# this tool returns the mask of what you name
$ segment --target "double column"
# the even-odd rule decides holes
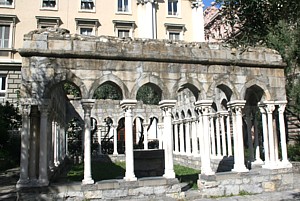
[[[195,0],[191,2],[193,4],[191,5],[192,11],[192,20],[193,26],[192,24],[193,30],[193,41],[198,42],[203,42],[205,41],[204,26],[204,18],[203,9],[204,5],[202,1],[203,0]]]
[[[156,37],[156,26],[157,28],[156,21],[156,0],[139,0],[137,1],[138,7],[138,16],[139,34],[139,38],[144,38],[155,39]]]
[[[200,145],[201,151],[201,174],[206,175],[211,175],[216,174],[212,171],[211,167],[210,156],[211,156],[210,149],[211,151],[210,140],[209,117],[211,108],[211,106],[213,102],[212,100],[200,100],[202,101],[197,101],[195,104],[196,108],[200,113],[199,118],[203,119],[202,120],[202,126],[200,132],[200,139],[199,139],[201,143]]]
[[[135,181],[138,179],[135,177],[134,170],[134,165],[133,146],[133,113],[132,111],[133,109],[136,105],[137,101],[135,100],[122,100],[120,104],[121,107],[125,113],[125,135],[126,133],[125,140],[125,154],[126,166],[126,170],[124,180],[129,181]]]

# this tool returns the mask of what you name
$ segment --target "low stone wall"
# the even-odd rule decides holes
[[[299,174],[300,174],[300,162],[291,162],[293,166],[293,172]]]
[[[40,200],[36,198],[41,198],[41,200],[120,200],[145,199],[151,200],[159,197],[165,200],[164,198],[171,197],[177,199],[181,199],[181,185],[177,179],[168,179],[161,177],[149,177],[147,178],[142,178],[135,181],[113,180],[108,180],[100,181],[92,185],[81,185],[81,183],[74,183],[66,185],[57,184],[49,186],[46,191],[43,189],[23,189],[19,194],[21,200]]]
[[[265,192],[270,192],[288,190],[293,189],[293,168],[287,168],[285,169],[278,169],[274,170],[262,169],[257,169],[244,173],[237,173],[231,172],[221,173],[217,173],[211,176],[199,175],[198,187],[203,197],[220,196],[237,195],[243,192],[254,194]]]

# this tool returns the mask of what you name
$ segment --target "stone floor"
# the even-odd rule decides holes
[[[188,190],[182,193],[183,198],[182,201],[186,200],[187,201],[191,200],[196,201],[220,200],[225,201],[245,201],[249,200],[254,201],[285,201],[300,200],[300,173],[294,175],[294,189],[292,190],[280,192],[272,192],[253,195],[237,196],[224,197],[212,198],[201,198],[200,193],[196,190]],[[11,169],[5,172],[0,174],[0,200],[8,201],[23,200],[34,200],[39,201],[50,200],[47,195],[43,194],[34,197],[30,195],[35,189],[28,189],[28,196],[21,198],[18,191],[16,190],[15,186],[19,176],[19,169]],[[169,197],[158,197],[149,199],[148,200],[176,201],[177,200]],[[137,200],[146,201],[148,199],[134,199]],[[76,200],[75,198],[71,200]]]

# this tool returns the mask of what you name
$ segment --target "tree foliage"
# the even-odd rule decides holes
[[[104,83],[104,84],[97,88],[93,96],[93,98],[98,99],[107,99],[118,100],[122,100],[122,94],[118,88],[112,84],[110,83]]]
[[[161,97],[162,91],[157,87],[156,89],[153,85],[149,84],[145,84],[138,90],[136,98],[138,100],[143,101],[144,104],[157,105],[161,101]]]

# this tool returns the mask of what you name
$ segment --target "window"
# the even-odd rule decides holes
[[[121,12],[129,12],[130,10],[129,5],[129,1],[131,0],[118,0],[118,6],[117,4],[118,10],[116,11]]]
[[[0,0],[0,7],[13,7],[14,5],[14,1],[12,0]]]
[[[80,3],[80,9],[83,11],[93,11],[94,13],[95,9],[95,0],[81,0]]]
[[[57,9],[57,0],[42,0],[42,8],[51,9]]]
[[[113,20],[115,31],[115,36],[119,37],[120,38],[133,37],[133,33],[135,26],[135,22],[133,21],[121,21]]]
[[[165,24],[167,36],[166,38],[168,38],[170,40],[183,40],[183,37],[185,29],[185,25],[181,24],[169,24],[167,23]]]
[[[55,27],[59,27],[62,23],[60,18],[58,17],[54,17],[40,16],[36,16],[37,22],[37,28],[44,28]]]
[[[96,36],[97,34],[98,27],[100,26],[98,19],[93,19],[79,18],[75,18],[76,24],[76,29],[78,34],[85,35],[92,35]]]
[[[6,75],[0,75],[0,97],[1,97],[5,96],[6,88]]]
[[[178,16],[179,12],[178,14],[179,7],[178,0],[168,0],[168,15],[177,16]]]
[[[10,36],[10,26],[8,25],[0,25],[0,48],[9,48]]]

